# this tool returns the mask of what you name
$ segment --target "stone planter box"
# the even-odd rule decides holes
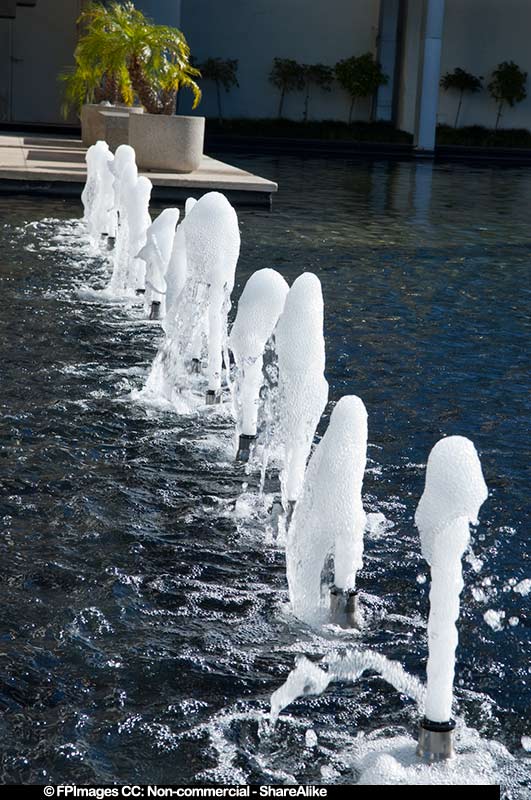
[[[200,165],[203,153],[205,117],[145,114],[130,117],[129,130],[129,144],[135,149],[137,163],[140,169],[167,172],[188,173],[197,169]]]
[[[81,110],[81,119],[82,141],[83,145],[88,147],[94,144],[99,140],[105,140],[109,145],[110,149],[114,152],[119,145],[128,143],[129,135],[129,116],[143,114],[143,108],[139,107],[116,106],[104,104],[84,104]]]

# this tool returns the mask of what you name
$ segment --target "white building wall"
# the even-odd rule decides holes
[[[499,127],[515,128],[519,127],[531,129],[531,0],[446,0],[446,7],[441,65],[441,75],[460,67],[476,75],[484,76],[484,86],[489,82],[492,70],[500,62],[513,60],[525,71],[529,72],[527,99],[513,108],[506,108]],[[494,128],[497,105],[485,89],[476,95],[465,95],[459,122],[460,126],[476,124]],[[453,92],[440,91],[438,122],[454,125],[458,96]]]
[[[323,63],[333,66],[338,60],[369,51],[375,52],[379,5],[378,0],[182,0],[181,27],[198,62],[209,57],[235,58],[239,60],[238,77],[240,86],[222,97],[224,114],[228,117],[273,117],[277,115],[279,93],[267,80],[274,57],[292,58],[301,63]],[[348,119],[349,98],[336,84],[330,94],[314,88],[310,103],[310,119]],[[302,120],[304,96],[303,91],[287,95],[284,106],[284,116]],[[208,82],[203,83],[204,98],[197,112],[209,116],[217,116],[215,88]],[[370,101],[360,101],[354,118],[369,119]],[[179,111],[188,113],[190,107],[184,92]]]

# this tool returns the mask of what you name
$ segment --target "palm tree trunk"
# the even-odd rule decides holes
[[[218,120],[221,124],[223,120],[222,114],[221,97],[220,88],[220,84],[218,80],[216,80],[217,106],[218,104]]]
[[[128,69],[133,88],[147,113],[156,114],[163,112],[163,107],[145,74],[140,60],[134,55],[128,63]],[[171,111],[163,113],[173,113]]]
[[[457,111],[454,126],[456,129],[458,125],[458,121],[460,113],[462,102],[463,95],[463,91],[461,89]]]
[[[175,113],[176,109],[177,89],[171,90],[162,90],[159,102],[160,112],[150,112],[153,113],[161,113],[165,115],[172,115]]]
[[[499,122],[501,118],[502,114],[503,101],[502,100],[499,104],[495,127],[495,130],[499,129],[498,128]]]
[[[356,98],[354,97],[352,97],[351,102],[349,113],[349,121],[348,119],[349,125],[352,123],[352,119],[355,102]]]
[[[309,97],[310,99],[310,85],[308,82],[306,89],[305,101],[304,108],[303,118],[304,122],[308,122]]]
[[[282,88],[280,96],[280,99],[278,113],[279,120],[282,116],[283,107],[285,94],[285,88]]]

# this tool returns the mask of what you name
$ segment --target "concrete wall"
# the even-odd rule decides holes
[[[513,60],[525,71],[529,71],[527,99],[513,108],[506,108],[499,127],[518,127],[531,128],[531,50],[530,46],[531,20],[531,1],[525,0],[446,0],[446,7],[441,65],[441,75],[458,67],[485,77],[484,84],[488,83],[493,68],[500,62]],[[480,94],[464,96],[459,125],[477,124],[493,127],[496,119],[496,104],[485,89]],[[453,125],[458,98],[455,93],[440,91],[438,122]]]
[[[274,57],[292,58],[303,63],[322,63],[333,65],[340,59],[375,49],[379,6],[376,0],[182,0],[181,26],[198,61],[210,57],[237,58],[239,62],[238,77],[240,87],[221,97],[226,117],[275,117],[278,109],[278,91],[267,81]],[[347,119],[349,100],[337,84],[330,94],[316,88],[310,101],[310,118],[326,118]],[[286,96],[283,115],[296,119],[302,119],[304,94],[299,92]],[[203,82],[204,98],[197,112],[210,116],[217,115],[214,86]],[[354,116],[367,120],[370,108],[370,101],[362,101]],[[189,101],[180,105],[180,111],[189,111]]]
[[[11,23],[11,54],[2,49],[2,66],[10,60],[12,72],[9,81],[12,87],[10,115],[5,109],[4,117],[19,122],[63,122],[60,112],[62,97],[62,88],[56,76],[67,66],[72,64],[72,57],[77,39],[76,19],[79,15],[80,0],[38,0],[36,7],[17,7],[16,19]],[[4,68],[3,73],[8,76]]]

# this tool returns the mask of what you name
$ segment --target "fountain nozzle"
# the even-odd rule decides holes
[[[160,301],[152,301],[150,314],[149,317],[150,320],[159,320],[160,318],[160,308],[161,304]]]
[[[206,405],[213,405],[221,403],[221,398],[219,394],[214,390],[210,389],[206,391],[205,402]]]
[[[136,294],[137,296],[144,295],[145,293],[145,288],[137,288],[136,290]]]
[[[331,621],[336,624],[345,629],[359,629],[360,627],[358,616],[358,594],[357,590],[347,589],[342,589],[332,585],[330,588],[330,613]]]
[[[249,461],[251,444],[256,441],[256,435],[240,434],[238,448],[236,456],[237,461],[245,462]]]
[[[453,733],[456,723],[452,720],[442,723],[433,722],[425,718],[420,722],[418,744],[416,752],[417,756],[431,764],[451,759],[455,757],[455,753],[453,743]]]
[[[201,370],[201,360],[195,357],[191,359],[190,366],[190,370],[191,374],[200,374]]]
[[[113,236],[107,235],[106,240],[107,250],[109,251],[113,250],[113,249],[115,245],[115,237]]]

